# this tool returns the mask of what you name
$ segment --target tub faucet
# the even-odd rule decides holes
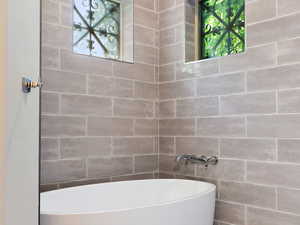
[[[216,165],[218,162],[218,158],[215,156],[208,157],[203,155],[199,157],[195,155],[189,154],[183,154],[185,155],[180,155],[176,156],[176,161],[178,164],[183,163],[186,165],[189,163],[196,164],[205,165],[203,166],[208,167],[208,165]]]

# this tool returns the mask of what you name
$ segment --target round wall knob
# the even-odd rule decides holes
[[[43,86],[43,82],[39,81],[36,82],[24,77],[23,79],[22,77],[22,89],[24,93],[28,93],[32,91],[30,90],[33,88],[41,88]]]

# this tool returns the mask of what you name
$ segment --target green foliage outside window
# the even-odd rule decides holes
[[[200,0],[199,4],[200,32],[200,49],[199,47],[200,58],[203,59],[210,58],[218,56],[223,56],[240,53],[245,50],[245,0]]]

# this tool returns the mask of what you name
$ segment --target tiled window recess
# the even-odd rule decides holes
[[[133,0],[94,0],[90,1],[86,0],[73,0],[73,49],[74,53],[112,59],[122,61],[133,62],[133,48],[134,36],[133,17],[134,13],[133,6]]]
[[[185,7],[186,15],[185,13],[186,43],[186,60],[191,61],[205,59],[220,56],[225,56],[244,52],[245,48],[245,0],[187,0]]]
[[[120,24],[121,20],[121,6],[120,2],[108,0],[98,1],[75,0],[73,8],[74,8],[73,15],[73,44],[74,52],[80,53],[82,54],[117,59],[121,58],[120,57],[120,46],[121,28]]]
[[[43,75],[45,82],[42,99],[42,182],[45,188],[55,188],[97,182],[157,177],[198,179],[215,183],[218,187],[216,225],[299,225],[300,217],[300,90],[300,50],[300,0],[246,0],[246,25],[247,47],[245,53],[185,64],[184,49],[184,0],[135,0],[135,64],[130,64],[108,61],[97,58],[72,54],[72,9],[70,1],[45,0],[43,15]],[[216,155],[220,157],[220,163],[207,169],[192,166],[175,170],[174,157],[182,153]]]

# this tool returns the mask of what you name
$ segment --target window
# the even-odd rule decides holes
[[[120,2],[116,0],[74,0],[73,25],[73,48],[74,52],[81,54],[116,59],[121,59],[121,27],[120,23],[121,13]]]
[[[199,3],[196,4],[196,18],[198,18],[198,49],[198,58],[203,59],[240,53],[245,50],[245,0],[195,0]]]

